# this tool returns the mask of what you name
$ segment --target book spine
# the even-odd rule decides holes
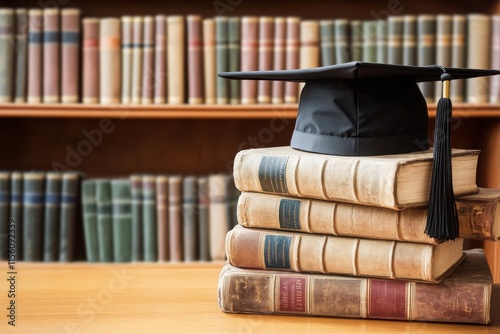
[[[132,74],[133,52],[134,47],[133,40],[134,30],[133,17],[129,16],[121,16],[121,55],[122,59],[121,70],[122,75],[121,86],[121,103],[126,104],[130,104],[132,96]]]
[[[155,44],[154,49],[155,49],[154,72],[154,104],[164,104],[166,101],[166,67],[167,63],[166,54],[166,19],[165,15],[155,15]]]
[[[0,103],[12,102],[14,89],[14,71],[15,67],[14,64],[15,52],[14,54],[15,46],[15,20],[14,22],[15,14],[14,9],[0,8],[0,87]]]
[[[170,261],[176,262],[183,261],[183,247],[182,240],[183,242],[182,219],[182,176],[174,175],[168,178],[168,193],[169,209],[168,207],[169,214],[168,218],[169,222],[169,229],[168,233],[169,239],[169,249]]]
[[[75,236],[77,221],[77,217],[79,210],[79,204],[81,201],[78,195],[80,192],[80,175],[75,172],[67,172],[62,174],[61,185],[60,223],[60,228],[59,243],[60,247],[59,252],[59,261],[64,262],[72,261],[74,257],[75,245]]]
[[[432,284],[416,282],[367,278],[351,278],[340,276],[290,273],[273,271],[244,270],[227,265],[223,268],[219,278],[218,291],[219,306],[224,312],[237,313],[272,314],[285,314],[311,316],[384,319],[393,320],[407,320],[445,322],[457,322],[486,324],[490,323],[491,275],[487,279],[488,265],[483,256],[478,265],[476,260],[472,265],[467,264],[468,257],[461,266],[471,272],[467,274],[456,275],[440,284]],[[470,281],[474,274],[474,282]]]
[[[9,255],[9,218],[13,218],[9,216],[9,205],[10,201],[9,197],[10,189],[10,173],[5,171],[0,171],[0,260],[6,260]]]
[[[229,32],[228,19],[227,17],[217,16],[215,19],[215,30],[216,64],[216,73],[226,72],[229,71],[229,61],[228,38]],[[216,76],[216,104],[229,104],[229,80]]]
[[[186,176],[183,180],[183,231],[184,261],[190,262],[198,260],[198,218],[197,197],[198,193],[197,186],[197,177],[193,176]]]
[[[83,49],[82,54],[82,102],[85,104],[93,104],[99,102],[99,77],[100,79],[99,70],[99,53],[100,55],[99,46],[100,42],[99,41],[99,19],[95,18],[84,18],[82,21],[83,36],[82,49]]]
[[[43,10],[43,65],[43,103],[56,103],[60,101],[59,97],[60,93],[60,75],[61,71],[60,66],[60,13],[58,8],[47,8]]]
[[[450,15],[436,15],[436,64],[445,67],[451,67],[452,59],[452,45],[451,43],[453,27],[452,16]],[[435,82],[434,94],[435,94],[434,100],[437,101],[441,98],[441,90],[442,82]]]
[[[17,103],[22,103],[26,102],[27,78],[27,53],[28,31],[28,12],[25,8],[16,9],[16,20],[15,57],[16,55],[15,64],[15,84],[14,101]]]
[[[351,57],[352,61],[361,61],[363,56],[363,39],[362,32],[363,34],[362,25],[362,21],[358,20],[350,20],[350,35]]]
[[[131,260],[135,262],[143,260],[143,249],[145,245],[143,246],[143,200],[143,193],[142,176],[137,174],[130,175],[131,199],[131,207],[132,223],[131,228],[132,232],[131,256]]]
[[[317,21],[313,20],[305,20],[300,22],[300,56],[299,54],[300,62],[300,69],[319,67],[319,26]],[[306,83],[299,83],[298,93],[297,100],[301,92],[305,84]]]
[[[467,21],[467,17],[464,15],[453,15],[452,49],[452,61],[451,66],[454,67],[464,68],[466,65],[466,45]],[[465,80],[454,80],[450,88],[450,98],[455,102],[465,102]],[[496,79],[496,76],[491,77]]]
[[[185,68],[184,70],[185,62],[185,25],[185,20],[183,16],[167,16],[167,70],[168,104],[183,104],[185,97]]]
[[[28,80],[27,103],[40,103],[42,100],[42,53],[43,31],[43,25],[42,10],[38,9],[30,9],[28,12]]]
[[[97,214],[96,189],[95,180],[84,180],[82,183],[81,195],[82,201],[83,225],[84,231],[84,236],[86,255],[87,262],[99,262],[99,252],[98,235]]]
[[[403,55],[402,60],[403,60],[402,64],[412,66],[417,65],[417,20],[416,16],[410,15],[404,15],[403,18],[403,28],[402,49]]]
[[[142,177],[143,217],[143,225],[144,237],[143,242],[144,252],[144,261],[151,262],[155,262],[158,260],[157,233],[157,224],[156,181],[156,176],[152,175],[146,175]]]
[[[142,84],[142,96],[141,100],[142,104],[152,104],[154,101],[154,88],[155,84],[154,71],[155,43],[155,22],[153,16],[144,16],[144,29],[143,52],[143,67],[142,71],[143,75]]]
[[[363,61],[373,62],[377,62],[377,21],[364,21],[363,24],[363,55],[362,57]]]
[[[404,22],[403,16],[390,16],[388,19],[388,50],[387,55],[388,59],[388,63],[393,64],[403,64],[403,48],[402,44],[403,40],[403,32]]]
[[[9,214],[10,218],[14,221],[15,227],[15,236],[16,240],[15,255],[16,261],[23,260],[23,253],[22,255],[23,247],[23,173],[15,171],[11,173],[10,196],[10,209]]]
[[[43,255],[43,260],[47,262],[58,260],[60,219],[60,213],[61,179],[61,174],[57,172],[49,172],[46,174],[45,197],[44,219],[43,226],[44,230],[43,245],[44,250]]]
[[[216,82],[217,78],[216,63],[216,39],[215,35],[216,31],[214,19],[203,19],[203,52],[204,86],[205,104],[216,104]]]
[[[487,69],[490,65],[491,22],[490,15],[474,14],[468,14],[468,26],[467,57],[467,68]],[[482,77],[480,78],[473,78],[466,81],[466,90],[467,94],[466,98],[466,102],[471,103],[487,103],[489,100],[489,77]]]
[[[241,18],[241,71],[253,71],[258,70],[258,52],[259,18],[257,17],[245,16]],[[241,83],[241,104],[255,104],[257,101],[257,92],[258,82],[253,80],[243,80]]]
[[[276,17],[274,21],[274,42],[273,65],[272,69],[277,70],[282,70],[286,69],[286,17]],[[271,103],[275,104],[284,103],[284,92],[285,82],[281,81],[272,81],[272,85],[271,89],[272,93]]]
[[[202,17],[198,15],[189,15],[186,20],[187,24],[187,45],[188,50],[187,54],[188,58],[188,104],[201,104],[204,102],[203,95],[203,44]]]
[[[100,67],[100,81],[99,85],[100,89],[100,104],[115,104],[120,103],[120,88],[121,76],[120,71],[121,67],[120,46],[120,19],[114,18],[106,18],[100,20],[100,37],[99,41],[100,53],[99,63]]]
[[[114,261],[117,262],[131,262],[131,223],[132,219],[131,214],[131,202],[130,181],[127,179],[113,179],[111,182],[112,225],[112,233]]]
[[[495,189],[480,188],[479,193],[472,195],[457,198],[456,203],[460,226],[460,237],[465,238],[496,241],[500,240],[500,191]]]
[[[491,18],[491,64],[490,68],[500,68],[500,15],[492,15]],[[500,103],[500,79],[496,76],[492,76],[490,79],[490,86],[489,103]],[[454,53],[456,50],[453,49]],[[459,52],[462,50],[457,50]]]
[[[228,231],[228,222],[229,218],[227,212],[227,179],[225,174],[213,174],[208,177],[209,198],[210,202],[209,207],[209,220],[210,236],[209,240],[210,246],[210,258],[213,260],[225,260],[225,252],[224,243],[225,237]]]
[[[320,32],[320,39],[321,59],[321,63],[320,61],[321,66],[325,66],[332,65],[336,64],[335,57],[335,46],[334,41],[335,31],[334,20],[319,20]]]
[[[209,238],[210,234],[209,223],[209,198],[208,177],[199,177],[198,180],[198,227],[199,237],[198,241],[199,253],[199,257],[200,261],[210,261],[210,247]]]
[[[417,24],[418,36],[417,49],[418,53],[417,57],[418,61],[418,66],[423,66],[435,64],[435,44],[436,22],[436,17],[432,15],[419,15],[417,18]],[[427,102],[434,102],[434,88],[435,84],[431,82],[418,83],[423,95]]]
[[[111,185],[109,180],[104,179],[96,180],[96,196],[97,218],[98,238],[99,258],[100,262],[113,262],[114,257],[113,254],[113,242],[112,219],[111,190]]]
[[[376,58],[378,63],[387,63],[387,54],[388,32],[388,26],[387,21],[378,20],[377,23],[377,36],[376,40],[377,48],[377,56]]]
[[[242,193],[235,187],[233,175],[228,175],[226,184],[227,188],[226,191],[227,195],[228,223],[228,231],[235,227],[238,223],[237,212],[237,205],[239,197]]]
[[[141,100],[143,84],[143,34],[143,26],[144,20],[142,16],[134,16],[132,20],[132,55],[131,86],[131,104],[140,104]]]
[[[235,267],[268,270],[284,270],[296,272],[305,272],[354,276],[374,277],[392,279],[413,280],[431,282],[438,282],[439,278],[433,273],[434,254],[439,246],[426,244],[371,239],[353,238],[253,229],[237,226],[228,233],[226,240],[226,253],[228,262]],[[447,244],[454,253],[462,251],[463,239],[458,239]]]
[[[23,176],[23,260],[28,261],[41,261],[43,257],[42,252],[43,220],[44,216],[43,212],[44,204],[44,192],[45,174],[42,172],[26,172]]]
[[[228,36],[228,41],[229,71],[235,72],[240,70],[240,61],[241,57],[240,50],[241,37],[240,32],[240,17],[229,17],[228,22],[229,27]],[[240,88],[241,82],[238,80],[230,80],[229,85],[230,103],[234,105],[240,103],[241,87]]]
[[[286,17],[286,44],[285,48],[286,58],[286,69],[299,69],[299,49],[300,27],[300,18],[296,17]],[[286,81],[285,83],[284,102],[287,103],[297,103],[298,89],[298,83]]]
[[[157,256],[159,261],[164,262],[169,260],[169,210],[168,183],[168,176],[164,175],[159,175],[156,179],[156,187],[157,219],[157,242],[158,254]]]
[[[259,22],[258,54],[258,70],[272,70],[273,63],[274,41],[274,17],[260,17]],[[271,103],[272,87],[272,82],[267,80],[258,81],[257,94],[257,103]]]
[[[62,9],[61,12],[61,103],[75,103],[79,102],[79,81],[80,83],[79,70],[80,40],[80,9]]]
[[[335,37],[334,41],[335,45],[335,56],[337,63],[343,63],[351,61],[350,51],[349,44],[349,21],[345,19],[337,19],[334,21],[335,29]]]

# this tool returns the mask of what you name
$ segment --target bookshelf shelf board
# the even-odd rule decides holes
[[[114,105],[68,104],[23,104],[5,103],[0,105],[0,118],[92,118],[149,119],[246,119],[295,118],[297,113],[297,104],[267,104],[245,105],[130,105],[118,104]],[[474,118],[500,118],[500,105],[484,104],[458,104],[453,105],[453,117]],[[436,118],[436,104],[429,104],[429,118]]]

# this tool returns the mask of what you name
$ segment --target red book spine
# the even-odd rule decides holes
[[[195,15],[187,15],[188,61],[188,104],[199,104],[203,103],[203,77],[202,32],[202,21],[201,16]]]
[[[259,29],[258,58],[258,70],[271,70],[273,65],[274,32],[274,18],[270,17],[261,17],[259,20]],[[258,81],[258,95],[257,99],[258,103],[271,103],[271,94],[272,82],[267,80]]]
[[[154,89],[154,66],[155,26],[154,18],[151,16],[145,16],[144,18],[144,22],[143,57],[143,68],[142,97],[142,104],[149,104],[153,103]]]
[[[64,103],[75,103],[79,101],[79,65],[80,43],[80,9],[63,9],[61,12],[61,42],[61,61],[62,65],[61,78],[61,101]]]
[[[286,68],[286,52],[285,54],[286,46],[286,18],[282,17],[275,18],[274,31],[274,49],[273,70],[282,70]],[[284,89],[285,83],[282,81],[272,81],[272,103],[283,103],[284,99]]]
[[[254,71],[258,69],[258,35],[259,19],[256,17],[242,17],[241,24],[241,71]],[[257,92],[258,82],[253,80],[243,80],[241,83],[241,104],[255,104],[257,101]]]
[[[164,15],[157,15],[155,18],[155,40],[154,75],[154,104],[162,104],[166,102],[165,95],[166,97],[166,48],[165,50],[166,42],[166,19]]]
[[[40,103],[42,99],[42,55],[43,27],[42,10],[38,9],[29,9],[28,38],[28,86],[27,99],[28,103]]]
[[[83,52],[82,85],[82,103],[99,103],[99,19],[95,18],[86,18],[82,20],[83,28],[83,40],[82,44]]]
[[[59,9],[55,8],[43,9],[43,93],[43,103],[55,103],[60,101],[59,97],[60,91],[60,25],[60,20]]]

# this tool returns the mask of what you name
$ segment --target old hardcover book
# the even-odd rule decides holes
[[[43,222],[45,177],[45,173],[41,172],[25,172],[23,176],[23,261],[41,261],[43,258],[43,244]]]
[[[86,260],[89,262],[99,262],[98,226],[97,223],[97,213],[96,190],[95,180],[83,180],[82,183],[81,193],[82,207],[83,223]]]
[[[229,179],[228,175],[221,173],[210,175],[208,179],[209,195],[210,202],[209,207],[210,247],[210,256],[212,260],[225,260],[225,249],[224,242],[226,234],[228,231],[228,222],[229,220],[227,206],[227,183]]]
[[[320,58],[319,41],[319,26],[318,21],[314,20],[305,20],[301,21],[300,28],[300,68],[311,68],[318,67]]]
[[[114,179],[110,181],[111,185],[112,220],[112,228],[113,250],[114,262],[131,262],[131,245],[132,241],[131,232],[131,223],[132,219],[131,214],[131,202],[130,183],[129,179]]]
[[[137,262],[143,260],[143,237],[144,233],[143,222],[143,179],[142,175],[138,174],[133,174],[129,176],[130,180],[131,194],[131,213],[132,217],[131,230],[132,235],[131,252],[131,261]]]
[[[445,67],[451,67],[452,59],[452,46],[451,42],[453,29],[452,20],[452,15],[436,15],[436,64]],[[442,90],[441,88],[442,84],[441,82],[436,82],[434,90],[435,95],[434,100],[437,101],[441,98]]]
[[[164,262],[169,260],[169,204],[168,181],[168,175],[158,175],[156,178],[156,194],[157,216],[157,247],[158,253],[157,257],[159,261]]]
[[[79,73],[80,47],[80,9],[70,8],[61,10],[61,103],[75,103],[79,102],[79,89],[80,77]]]
[[[208,177],[204,176],[198,178],[198,227],[199,237],[198,241],[199,255],[199,261],[210,261],[209,232],[210,234],[209,223],[209,198]]]
[[[168,177],[168,196],[169,206],[168,210],[169,214],[168,218],[169,220],[169,229],[168,233],[169,239],[169,257],[170,261],[175,262],[183,261],[183,234],[182,223],[183,225],[182,216],[182,176],[178,175],[173,175]]]
[[[453,15],[452,47],[452,61],[451,66],[461,68],[466,67],[466,44],[467,18],[465,15]],[[454,80],[450,88],[450,98],[455,102],[465,102],[465,84],[464,80]],[[492,68],[499,68],[494,66],[492,64]],[[497,78],[497,76],[492,76],[492,78]]]
[[[468,17],[467,44],[467,67],[472,68],[485,69],[490,67],[490,59],[491,53],[490,49],[491,37],[491,19],[489,15],[479,14],[469,14]],[[466,81],[466,90],[467,94],[466,98],[466,102],[471,103],[489,103],[489,77],[484,77],[482,78],[474,78]]]
[[[403,34],[404,20],[403,16],[390,16],[388,19],[388,63],[393,64],[403,64],[403,44],[402,46],[403,38]]]
[[[242,226],[252,228],[262,228],[341,236],[437,244],[439,240],[427,236],[424,232],[427,220],[427,208],[410,208],[400,211],[377,207],[338,202],[295,198],[277,195],[259,193],[243,192],[238,200],[238,221]],[[500,190],[481,188],[479,193],[457,198],[456,202],[459,220],[459,237],[469,239],[500,240]]]
[[[378,20],[377,23],[377,36],[376,41],[377,47],[377,62],[382,63],[387,63],[387,52],[388,26],[387,21]]]
[[[188,15],[186,19],[187,33],[187,59],[188,99],[188,104],[201,104],[204,102],[203,91],[203,44],[202,21],[202,17],[199,15]]]
[[[27,78],[27,54],[28,32],[28,11],[24,8],[18,8],[16,11],[16,17],[15,58],[15,76],[14,101],[17,103],[22,103],[26,102]]]
[[[216,104],[216,96],[217,92],[216,87],[217,76],[216,65],[216,27],[215,20],[211,18],[203,19],[203,74],[204,88],[205,104]]]
[[[234,266],[244,268],[274,270],[284,270],[296,272],[306,272],[343,275],[432,282],[439,282],[447,276],[455,265],[462,259],[463,239],[457,239],[453,241],[447,241],[437,245],[417,243],[348,237],[343,237],[248,228],[238,225],[227,234],[226,241],[226,252],[228,263]]]
[[[235,72],[240,70],[240,61],[241,57],[240,48],[241,37],[240,30],[240,17],[234,16],[228,18],[229,31],[228,32],[228,42],[229,64],[229,71]],[[230,104],[240,104],[240,96],[241,95],[240,88],[241,82],[238,80],[230,80],[229,84]]]
[[[349,39],[349,20],[345,19],[335,19],[335,37],[334,41],[335,45],[335,56],[337,64],[351,61]]]
[[[72,261],[74,257],[75,247],[75,235],[76,231],[77,217],[79,210],[79,202],[81,201],[78,195],[80,192],[80,174],[76,172],[66,172],[62,174],[61,183],[61,189],[60,220],[59,249],[59,261],[64,262]]]
[[[43,227],[44,231],[43,240],[43,260],[47,262],[52,261],[57,261],[59,256],[59,240],[60,218],[61,174],[57,172],[47,172],[46,174],[44,218]]]
[[[10,177],[11,181],[10,186],[10,206],[9,215],[11,219],[15,222],[16,246],[16,261],[23,260],[23,253],[22,255],[23,247],[23,173],[18,171],[13,171]]]
[[[133,52],[133,31],[134,27],[133,22],[133,16],[122,16],[120,20],[121,20],[121,55],[122,59],[121,66],[121,103],[126,104],[130,104],[132,96],[132,74]]]
[[[416,16],[412,15],[403,15],[403,37],[402,39],[403,65],[417,65],[417,23]]]
[[[99,262],[113,262],[114,257],[113,254],[113,242],[112,219],[111,188],[110,180],[106,179],[96,179],[96,196],[97,218],[98,237],[99,257]]]
[[[82,102],[85,104],[93,104],[99,102],[99,77],[100,79],[99,70],[99,30],[100,32],[99,23],[100,23],[98,18],[84,18],[82,22],[83,37],[82,44]]]
[[[132,19],[132,56],[131,79],[131,95],[130,102],[133,104],[140,104],[142,95],[143,75],[143,26],[144,18],[141,16],[134,16]]]
[[[362,41],[363,47],[363,51],[362,60],[369,62],[377,62],[377,26],[378,22],[369,20],[370,21],[364,21],[362,25],[363,29]]]
[[[435,45],[436,23],[436,17],[433,15],[419,15],[417,18],[417,34],[418,38],[417,45],[417,65],[422,66],[435,64]],[[434,82],[424,82],[419,84],[422,93],[427,102],[434,102]]]
[[[168,72],[167,79],[168,103],[171,104],[183,104],[185,101],[185,38],[185,21],[184,16],[167,16],[167,74]]]
[[[334,45],[335,31],[334,20],[330,19],[325,20],[319,20],[320,34],[320,38],[321,60],[320,62],[321,66],[325,66],[332,65],[336,64],[335,59],[335,43]]]
[[[155,22],[153,16],[144,16],[143,41],[143,50],[142,87],[141,85],[142,90],[141,95],[142,93],[141,102],[143,104],[152,104],[154,100],[154,87],[155,83],[154,78],[154,67],[155,45]]]
[[[100,20],[100,52],[99,65],[100,81],[99,85],[100,89],[100,104],[115,104],[120,103],[121,64],[120,49],[120,40],[121,36],[120,31],[120,19],[116,18],[105,18]]]
[[[258,70],[258,48],[259,22],[259,18],[252,16],[245,16],[241,18],[241,71],[253,71]],[[250,80],[243,80],[241,83],[241,104],[255,104],[257,101],[257,93],[258,81]]]
[[[274,17],[264,16],[259,18],[259,27],[258,50],[258,70],[273,70],[274,37]],[[265,104],[271,103],[272,89],[272,81],[265,80],[263,81],[258,81],[257,98],[257,102]]]
[[[8,237],[9,231],[9,219],[12,218],[9,214],[9,207],[10,201],[9,197],[10,189],[10,172],[6,171],[0,171],[0,260],[6,260],[8,256],[9,250],[9,241]]]
[[[297,197],[312,198],[383,207],[399,210],[409,207],[428,205],[432,164],[432,150],[403,154],[357,157],[345,157],[304,152],[287,147],[279,147],[243,150],[236,155],[234,162],[234,177],[237,188],[242,191],[273,193]],[[459,150],[455,149],[452,154],[453,185],[456,196],[477,193],[476,173],[478,150]]]
[[[197,176],[185,176],[183,179],[183,201],[182,205],[183,209],[183,245],[184,261],[189,262],[198,260],[198,212],[197,205],[198,199],[197,180]]]
[[[14,89],[15,49],[15,14],[14,9],[6,8],[0,8],[0,103],[12,102]]]
[[[28,14],[28,70],[27,103],[38,103],[42,102],[42,53],[43,31],[43,26],[42,9],[29,9]]]
[[[492,26],[491,35],[491,68],[500,68],[500,15],[491,15],[491,28]],[[500,103],[500,79],[496,76],[490,77],[490,86],[489,103]]]
[[[490,324],[492,277],[483,250],[466,250],[465,260],[449,277],[440,284],[431,284],[416,282],[367,278],[352,278],[340,276],[287,273],[275,271],[246,270],[226,265],[220,275],[218,289],[218,299],[220,308],[227,313],[282,314],[312,316],[404,320],[432,322],[452,322]]]
[[[216,64],[216,73],[225,72],[229,70],[229,65],[228,58],[229,60],[228,45],[228,36],[229,32],[228,23],[228,17],[218,16],[214,18],[215,22],[215,30]],[[230,80],[216,76],[216,104],[229,104],[229,86]]]
[[[274,20],[274,35],[273,40],[274,46],[273,61],[272,70],[282,70],[286,69],[286,17],[276,17]],[[285,82],[281,81],[272,81],[272,86],[271,90],[272,92],[271,103],[276,104],[284,102],[284,92]]]
[[[154,69],[154,104],[164,104],[166,101],[166,75],[167,77],[166,66],[167,62],[166,57],[166,19],[165,15],[155,15],[155,43],[154,48],[155,52]]]
[[[43,61],[43,103],[55,103],[60,102],[60,89],[61,85],[60,78],[61,69],[60,44],[60,12],[58,8],[43,8],[43,53],[42,57]]]
[[[285,48],[286,58],[286,69],[295,69],[299,68],[299,49],[300,27],[300,18],[296,17],[286,17],[286,44]],[[297,103],[298,99],[298,83],[286,81],[285,83],[284,102],[287,103]]]
[[[156,191],[156,176],[152,175],[144,175],[142,178],[142,205],[143,239],[143,247],[144,261],[151,262],[155,262],[158,260],[157,237],[157,214]]]
[[[361,61],[363,56],[363,39],[362,20],[350,20],[350,36],[351,56],[352,61]]]

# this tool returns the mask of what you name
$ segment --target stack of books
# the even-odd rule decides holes
[[[219,305],[223,311],[233,313],[284,314],[337,317],[366,318],[489,324],[492,275],[482,250],[463,250],[463,238],[500,240],[500,189],[478,189],[475,182],[478,151],[453,149],[453,180],[460,225],[460,238],[452,241],[436,240],[425,235],[432,163],[432,150],[413,153],[380,156],[348,157],[324,155],[295,150],[289,147],[275,147],[240,151],[235,158],[234,177],[236,186],[241,192],[237,207],[238,225],[226,236],[226,251],[228,263],[221,272],[219,283]]]

